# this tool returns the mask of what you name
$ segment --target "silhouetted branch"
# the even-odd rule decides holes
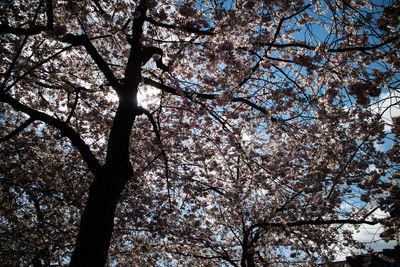
[[[52,1],[48,0],[47,3],[47,9],[46,11],[47,21],[46,25],[42,26],[32,26],[28,28],[16,28],[12,27],[7,24],[1,24],[0,27],[0,34],[6,34],[27,35],[35,35],[47,30],[52,30],[54,21]]]
[[[214,28],[212,28],[208,30],[203,30],[196,28],[188,26],[179,26],[168,24],[167,24],[160,22],[148,17],[145,17],[145,21],[147,21],[154,25],[165,28],[170,29],[177,29],[181,30],[185,32],[193,33],[203,35],[211,35],[211,36],[215,35]]]
[[[208,94],[192,92],[182,91],[182,90],[178,93],[179,92],[175,89],[169,86],[160,83],[155,81],[148,78],[144,78],[143,80],[145,84],[153,86],[165,92],[173,94],[173,95],[182,96],[190,98],[194,97],[209,100],[216,100],[219,95],[220,94]],[[254,103],[247,99],[240,97],[233,97],[231,102],[240,102],[245,104],[259,111],[263,114],[268,114],[268,111],[264,108]],[[271,121],[276,122],[277,120],[276,118],[272,117],[271,116]]]
[[[172,203],[170,195],[170,190],[169,171],[169,167],[168,160],[164,147],[163,147],[160,133],[156,123],[151,113],[147,110],[143,108],[140,109],[143,111],[143,112],[148,118],[152,125],[153,129],[153,130],[156,135],[157,140],[158,140],[161,151],[161,155],[163,156],[164,160],[165,171],[167,184],[167,188],[169,201],[170,207],[172,210]]]
[[[101,166],[85,142],[81,138],[78,133],[65,122],[55,118],[45,113],[38,111],[27,106],[21,103],[12,97],[4,93],[0,93],[0,101],[4,102],[10,105],[15,109],[29,115],[32,120],[39,120],[44,122],[51,126],[55,127],[56,129],[60,130],[61,134],[69,138],[72,143],[78,150],[82,156],[84,160],[88,166],[90,171],[95,175],[99,174]]]
[[[273,223],[265,222],[254,224],[253,225],[249,227],[247,231],[250,232],[254,230],[254,229],[261,228],[265,229],[270,228],[275,228],[294,227],[308,225],[323,225],[344,224],[349,224],[354,225],[363,224],[374,225],[378,223],[379,222],[373,221],[366,221],[365,219],[361,220],[345,219],[327,220],[323,220],[317,219],[319,220],[308,220],[292,222],[289,222],[285,224],[281,223]]]
[[[168,66],[164,65],[162,61],[163,52],[162,49],[152,46],[150,47],[146,47],[142,49],[142,65],[145,65],[150,59],[153,55],[159,55],[160,57],[160,58],[155,60],[156,64],[157,67],[164,71],[168,71],[169,70]]]
[[[14,57],[13,60],[8,68],[8,69],[4,76],[2,84],[0,86],[0,92],[4,90],[5,90],[6,85],[8,80],[9,79],[14,68],[19,57],[20,57],[22,50],[25,45],[28,38],[28,37],[26,34]]]
[[[400,36],[395,36],[381,43],[376,45],[362,46],[351,46],[349,47],[337,48],[328,49],[325,51],[330,52],[342,52],[355,51],[359,51],[364,52],[377,49],[391,43],[392,42],[397,40],[400,39]],[[259,43],[257,44],[271,47],[282,48],[292,47],[303,48],[311,50],[315,50],[316,46],[309,45],[305,43],[296,42],[292,43],[283,43],[285,44],[280,43],[267,42],[263,43]]]
[[[66,120],[66,123],[69,123],[72,117],[77,105],[79,97],[79,91],[77,91],[75,95],[75,97],[73,105],[69,114]]]
[[[59,50],[59,51],[45,59],[39,62],[25,72],[21,75],[19,76],[8,86],[4,85],[5,88],[1,90],[2,92],[4,89],[4,92],[8,91],[10,89],[17,83],[22,79],[30,74],[36,69],[48,62],[52,59],[58,56],[64,52],[70,49],[73,46],[68,46]]]
[[[73,46],[79,46],[81,45],[85,47],[85,48],[96,64],[105,76],[108,81],[113,88],[118,92],[121,87],[121,85],[118,80],[114,75],[108,65],[91,42],[87,35],[76,35],[68,34],[64,36],[63,41],[69,43]]]
[[[36,120],[33,120],[35,119],[29,118],[19,126],[10,133],[4,137],[0,138],[0,143],[3,142],[4,142],[9,140],[17,135],[25,129],[32,123]]]

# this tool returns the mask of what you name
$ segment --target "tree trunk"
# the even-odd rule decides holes
[[[76,245],[71,260],[70,266],[104,266],[106,262],[109,247],[113,230],[113,226],[116,207],[121,193],[128,181],[132,178],[133,172],[132,166],[130,162],[129,149],[130,136],[135,118],[142,113],[138,106],[137,98],[138,86],[141,80],[142,54],[141,38],[144,19],[147,9],[146,0],[141,0],[137,8],[141,15],[140,17],[134,19],[132,27],[132,37],[129,41],[131,46],[131,50],[125,70],[124,81],[121,87],[115,88],[119,97],[119,105],[115,115],[108,142],[106,161],[103,167],[104,171],[97,175],[91,186],[89,192],[89,198],[81,219],[81,223]]]
[[[241,267],[255,267],[254,256],[253,254],[245,253],[243,253],[241,263]]]
[[[95,178],[90,187],[88,200],[81,218],[80,228],[75,248],[71,259],[70,266],[104,266],[106,262],[113,230],[115,211],[122,191],[127,183],[132,177],[133,172],[129,157],[129,140],[131,131],[137,112],[136,107],[128,103],[121,103],[117,110],[111,130],[108,143],[106,162],[99,175]]]
[[[106,262],[112,234],[113,230],[116,206],[119,200],[120,194],[123,188],[119,188],[111,183],[112,179],[101,179],[95,178],[90,187],[88,202],[82,215],[81,220],[80,228],[75,248],[71,259],[70,266],[104,266]]]
[[[254,253],[253,246],[250,241],[249,238],[250,232],[248,228],[245,232],[244,230],[244,235],[242,243],[242,252],[241,267],[255,267],[254,258]],[[257,238],[258,240],[258,235],[257,235],[253,241],[255,241]]]

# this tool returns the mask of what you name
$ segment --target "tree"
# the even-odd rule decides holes
[[[361,248],[366,247],[352,237],[352,229],[362,224],[383,224],[390,230],[391,218],[377,220],[374,212],[388,207],[387,193],[396,188],[398,163],[398,143],[389,127],[392,123],[387,112],[399,106],[399,1],[389,1],[382,5],[372,1],[305,1],[299,0],[267,1],[156,1],[152,0],[128,1],[95,0],[65,1],[36,1],[17,0],[1,2],[1,147],[2,154],[1,171],[1,256],[10,264],[45,264],[70,262],[71,266],[101,266],[105,264],[140,265],[172,264],[245,266],[314,263],[332,260],[340,247]],[[145,103],[138,96],[150,92]],[[381,148],[391,142],[393,149]],[[386,238],[392,238],[389,231],[382,234]]]

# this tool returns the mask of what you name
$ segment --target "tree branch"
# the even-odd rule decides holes
[[[377,49],[399,39],[400,37],[400,36],[395,36],[379,44],[370,46],[362,47],[349,47],[333,49],[329,49],[328,52],[338,52],[357,51],[368,51]]]
[[[219,95],[217,94],[208,94],[192,92],[182,91],[180,93],[175,89],[171,87],[157,82],[148,78],[144,78],[143,80],[146,85],[149,85],[157,88],[165,92],[170,93],[177,96],[182,96],[186,97],[191,98],[194,96],[198,98],[209,100],[216,100]],[[245,104],[259,111],[263,114],[268,114],[268,111],[264,108],[254,103],[247,99],[240,97],[233,97],[231,102],[240,102]],[[278,120],[272,116],[271,121],[275,122]]]
[[[284,21],[288,20],[296,16],[301,13],[307,9],[312,5],[310,4],[307,5],[297,12],[287,17],[282,18],[279,22],[277,29],[274,35],[273,41],[267,46],[271,46],[267,49],[270,50],[279,35],[281,29],[283,25]]]
[[[157,47],[152,46],[150,47],[146,47],[142,49],[142,65],[145,65],[150,59],[153,55],[159,55],[160,57],[159,59],[155,60],[156,64],[157,67],[164,71],[168,71],[169,70],[168,66],[164,65],[163,61],[162,63],[163,50]]]
[[[165,170],[167,185],[167,189],[169,201],[170,209],[172,209],[172,203],[170,195],[170,190],[169,171],[169,165],[168,160],[164,147],[163,147],[160,133],[156,123],[151,113],[147,110],[141,107],[141,109],[146,116],[147,116],[153,127],[153,130],[159,143],[161,151],[161,155],[163,156],[164,160]]]
[[[328,49],[327,52],[342,52],[355,51],[359,51],[363,52],[377,49],[390,43],[399,39],[400,39],[400,36],[395,36],[381,43],[376,45],[364,46],[353,46],[340,48],[336,48]],[[258,45],[262,45],[271,47],[282,48],[292,47],[299,48],[303,48],[311,50],[315,50],[316,48],[315,46],[309,45],[305,43],[293,42],[295,43],[283,43],[285,44],[279,43],[268,42],[266,43],[258,43]]]
[[[137,107],[138,105],[137,97],[138,87],[142,77],[141,73],[143,60],[142,41],[144,19],[146,15],[147,9],[147,0],[141,0],[134,12],[140,15],[133,19],[131,38],[127,40],[131,46],[127,64],[126,64],[123,84],[119,93],[119,97],[121,102],[127,102]]]
[[[81,45],[85,47],[85,48],[96,64],[105,76],[108,81],[113,88],[118,92],[120,91],[121,85],[117,78],[114,75],[106,61],[104,60],[97,50],[93,45],[87,35],[83,34],[84,35],[78,35],[66,34],[62,40],[63,41],[68,43],[72,45],[73,46],[79,46]]]
[[[38,63],[29,69],[24,73],[16,78],[9,86],[5,87],[5,85],[4,84],[5,89],[1,88],[1,92],[2,91],[4,90],[4,92],[8,91],[11,88],[18,82],[22,79],[30,74],[36,69],[43,65],[52,59],[56,57],[66,51],[70,49],[73,46],[68,46],[59,50],[59,51]]]
[[[10,26],[6,24],[1,24],[0,27],[0,34],[6,34],[27,35],[35,35],[41,33],[42,31],[49,30],[53,30],[54,19],[53,12],[52,0],[47,0],[47,8],[46,12],[47,18],[47,22],[45,26],[33,26],[29,28],[15,28]]]
[[[145,17],[145,21],[149,22],[154,25],[165,28],[170,29],[178,29],[186,32],[198,34],[203,35],[208,35],[212,36],[215,35],[214,28],[212,28],[208,30],[203,30],[195,28],[188,26],[180,26],[162,23],[163,22],[155,21],[154,19],[147,17]]]
[[[338,219],[334,220],[306,220],[302,221],[290,222],[285,224],[281,223],[271,223],[265,222],[254,224],[253,225],[249,227],[247,231],[250,232],[254,230],[254,229],[261,228],[265,229],[273,227],[282,228],[286,226],[287,227],[294,227],[308,225],[322,225],[343,224],[350,224],[354,225],[361,224],[365,224],[374,225],[378,223],[378,222],[362,220],[344,219]]]
[[[96,7],[99,11],[100,14],[104,15],[106,13],[103,8],[102,8],[99,0],[93,0],[93,3],[94,1]]]
[[[365,224],[374,225],[378,223],[379,222],[367,221],[363,220],[343,219],[339,219],[335,220],[310,220],[300,221],[289,223],[288,222],[287,226],[291,227],[307,225],[322,225],[341,224],[350,224],[354,225],[359,224]],[[278,223],[277,226],[279,226]]]
[[[25,36],[14,57],[7,71],[4,76],[2,83],[0,86],[0,92],[4,90],[5,90],[6,85],[17,62],[18,58],[19,58],[28,38],[28,35],[25,35]]]
[[[32,123],[35,121],[34,119],[30,118],[24,122],[10,133],[4,137],[0,138],[0,143],[3,142],[7,141],[14,137],[24,130],[26,128]]]
[[[233,266],[238,267],[238,265],[231,260],[226,258],[225,256],[207,256],[192,254],[175,251],[171,251],[171,253],[186,257],[192,257],[202,259],[206,259],[210,260],[217,259],[221,259],[227,261],[233,265]]]
[[[65,136],[70,139],[71,143],[76,147],[82,156],[84,160],[88,166],[90,171],[97,177],[100,173],[101,166],[87,145],[81,138],[77,132],[66,123],[62,121],[44,113],[33,109],[21,103],[12,97],[1,92],[0,97],[0,101],[4,102],[10,105],[15,109],[29,115],[32,120],[39,120],[44,122],[51,126],[52,126],[59,130],[63,136]]]
[[[311,46],[304,43],[294,42],[296,43],[284,43],[286,44],[270,42],[266,42],[264,43],[258,43],[258,45],[262,45],[265,46],[281,48],[292,47],[297,47],[309,49],[311,50],[315,50],[316,48],[315,46]]]
[[[79,91],[80,90],[76,91],[73,105],[72,106],[69,114],[66,120],[66,123],[69,123],[72,117],[77,106],[78,101],[79,97]]]

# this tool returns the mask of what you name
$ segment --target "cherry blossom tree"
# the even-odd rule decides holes
[[[179,266],[257,266],[319,263],[333,261],[337,250],[366,248],[352,236],[361,224],[381,224],[388,229],[381,236],[388,240],[394,235],[392,219],[377,219],[374,212],[386,209],[392,204],[388,195],[398,187],[399,121],[393,112],[399,108],[399,1],[319,0],[246,1],[94,0],[65,1],[61,0],[12,0],[0,2],[1,74],[0,88],[1,114],[0,148],[2,155],[0,180],[1,190],[1,258],[9,265],[59,263],[74,266],[134,265],[141,266],[163,266],[169,263]]]

